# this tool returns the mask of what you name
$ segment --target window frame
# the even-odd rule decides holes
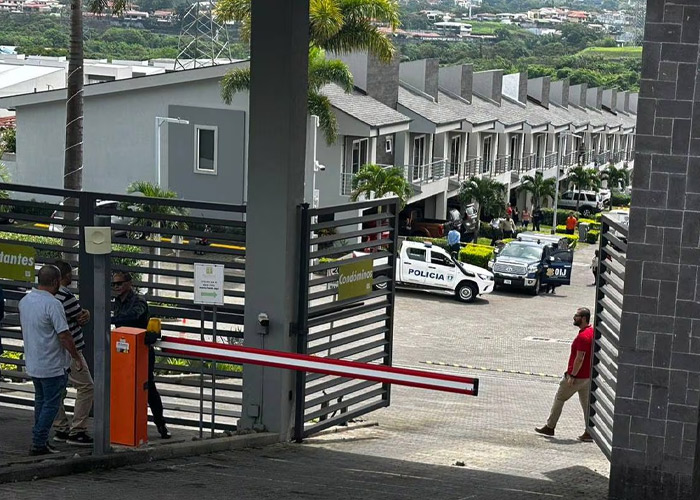
[[[213,175],[218,175],[218,126],[212,125],[200,125],[198,124],[194,126],[194,172],[198,174]],[[200,157],[200,130],[214,131],[214,149],[213,170],[211,169],[201,168],[199,163]]]
[[[427,249],[423,248],[419,248],[409,247],[406,252],[407,258],[412,261],[419,262],[427,263]],[[421,251],[423,259],[415,258],[415,253],[420,255]]]

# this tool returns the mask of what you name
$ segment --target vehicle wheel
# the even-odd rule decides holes
[[[588,207],[586,207],[581,210],[582,217],[583,216],[586,218],[590,218],[593,214],[593,210]]]
[[[530,292],[533,296],[537,296],[539,294],[541,286],[540,278],[537,278],[535,285],[531,291]]]
[[[478,294],[478,289],[475,284],[471,283],[461,283],[458,287],[455,293],[457,298],[461,301],[470,303],[475,301]]]

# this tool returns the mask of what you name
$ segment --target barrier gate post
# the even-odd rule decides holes
[[[111,335],[111,386],[110,409],[110,434],[112,443],[129,446],[139,446],[148,443],[147,425],[148,419],[147,411],[148,389],[148,347],[145,342],[146,330],[136,328],[122,327],[114,330]]]

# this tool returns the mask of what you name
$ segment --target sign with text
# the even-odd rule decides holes
[[[371,293],[373,280],[373,260],[366,260],[358,262],[350,263],[339,266],[338,271],[338,300],[342,300],[365,296]]]
[[[224,265],[218,264],[194,263],[194,270],[195,283],[194,288],[194,303],[204,305],[224,305]]]
[[[7,244],[0,244],[0,278],[3,278],[16,281],[29,282],[34,283],[35,277],[36,249],[27,246]]]

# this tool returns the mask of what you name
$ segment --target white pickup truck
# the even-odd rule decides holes
[[[395,281],[397,286],[453,293],[458,300],[465,302],[473,302],[478,295],[491,293],[494,288],[494,276],[492,272],[474,265],[463,263],[455,259],[445,250],[428,243],[404,241],[399,249],[396,266]],[[378,266],[386,263],[386,259],[377,259],[374,265]]]

